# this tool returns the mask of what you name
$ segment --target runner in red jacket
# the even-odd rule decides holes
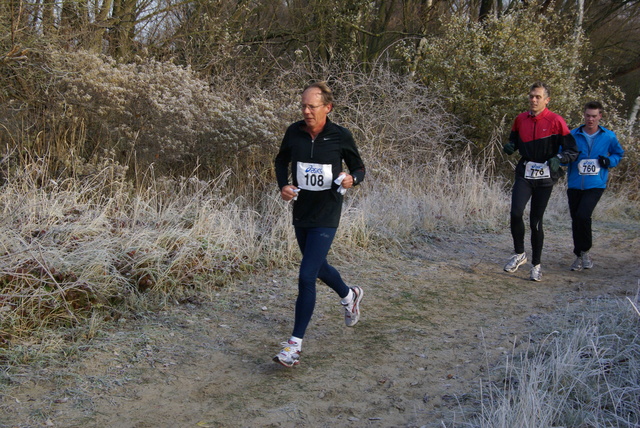
[[[510,219],[510,224],[515,253],[503,268],[508,272],[514,272],[527,261],[524,244],[525,228],[523,217],[525,206],[531,199],[530,218],[532,257],[532,267],[530,271],[530,280],[540,281],[542,276],[540,264],[544,239],[543,224],[543,217],[554,185],[564,172],[560,167],[560,163],[568,163],[574,161],[578,155],[576,143],[563,118],[547,109],[550,98],[549,88],[543,82],[536,82],[531,87],[529,93],[530,110],[517,116],[512,127],[508,143],[504,145],[504,152],[510,155],[517,150],[521,157],[515,169],[515,181],[513,186]]]

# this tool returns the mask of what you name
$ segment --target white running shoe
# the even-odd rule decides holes
[[[581,271],[583,268],[583,260],[581,256],[578,256],[571,266],[570,269],[573,271]]]
[[[299,359],[301,351],[299,348],[292,346],[297,345],[296,343],[289,340],[289,341],[280,343],[284,347],[272,360],[286,367],[290,368],[294,366],[299,364]]]
[[[346,305],[343,305],[345,310],[345,322],[346,326],[351,327],[355,325],[359,320],[360,315],[360,311],[359,306],[363,296],[363,290],[359,286],[355,286],[350,289],[353,291],[354,295],[353,299],[351,303]]]
[[[541,281],[542,276],[540,263],[537,265],[533,266],[530,271],[530,279],[533,281]]]
[[[582,264],[584,269],[589,269],[593,268],[593,263],[588,252],[582,252],[581,255]]]
[[[512,273],[517,271],[518,268],[523,264],[527,262],[527,260],[526,253],[522,253],[520,254],[516,254],[512,256],[504,267],[504,271]]]

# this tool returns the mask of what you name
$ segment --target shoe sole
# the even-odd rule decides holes
[[[291,364],[290,365],[283,361],[277,356],[276,355],[273,359],[273,361],[285,367],[290,368],[291,368],[300,364],[299,360],[296,360]]]
[[[527,262],[527,258],[525,258],[513,268],[511,269],[504,268],[504,271],[510,273],[516,272],[520,266],[521,266]]]
[[[358,323],[360,315],[359,309],[359,305],[363,297],[364,292],[361,288],[357,286],[353,288],[358,290],[357,294],[354,290],[354,293],[356,293],[356,297],[354,307],[355,310],[354,313],[357,314],[356,319],[351,324],[347,323],[347,321],[345,318],[345,323],[347,327],[352,327]]]

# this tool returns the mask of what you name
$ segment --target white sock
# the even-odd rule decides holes
[[[347,296],[341,300],[341,304],[344,305],[348,305],[351,303],[352,303],[354,297],[354,293],[352,289],[349,289],[349,292]]]
[[[303,339],[292,336],[291,337],[289,340],[289,344],[291,345],[291,348],[295,349],[300,350],[301,348],[302,341]],[[293,342],[295,343],[290,343]]]

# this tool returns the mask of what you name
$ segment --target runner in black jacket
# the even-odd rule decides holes
[[[345,322],[348,327],[358,323],[363,292],[359,286],[349,288],[342,279],[338,271],[327,262],[326,258],[339,224],[344,192],[364,180],[365,169],[352,135],[347,129],[330,121],[326,116],[333,109],[333,97],[330,89],[323,81],[309,86],[303,91],[301,108],[305,119],[289,126],[285,134],[278,154],[275,159],[275,171],[282,198],[287,201],[294,199],[293,220],[297,240],[303,256],[300,267],[293,333],[290,339],[283,343],[283,348],[273,360],[289,368],[299,363],[302,340],[314,310],[316,298],[316,278],[320,279],[335,291],[341,299],[345,312]],[[348,174],[343,171],[343,160],[349,170]],[[288,182],[292,176],[292,185]]]

